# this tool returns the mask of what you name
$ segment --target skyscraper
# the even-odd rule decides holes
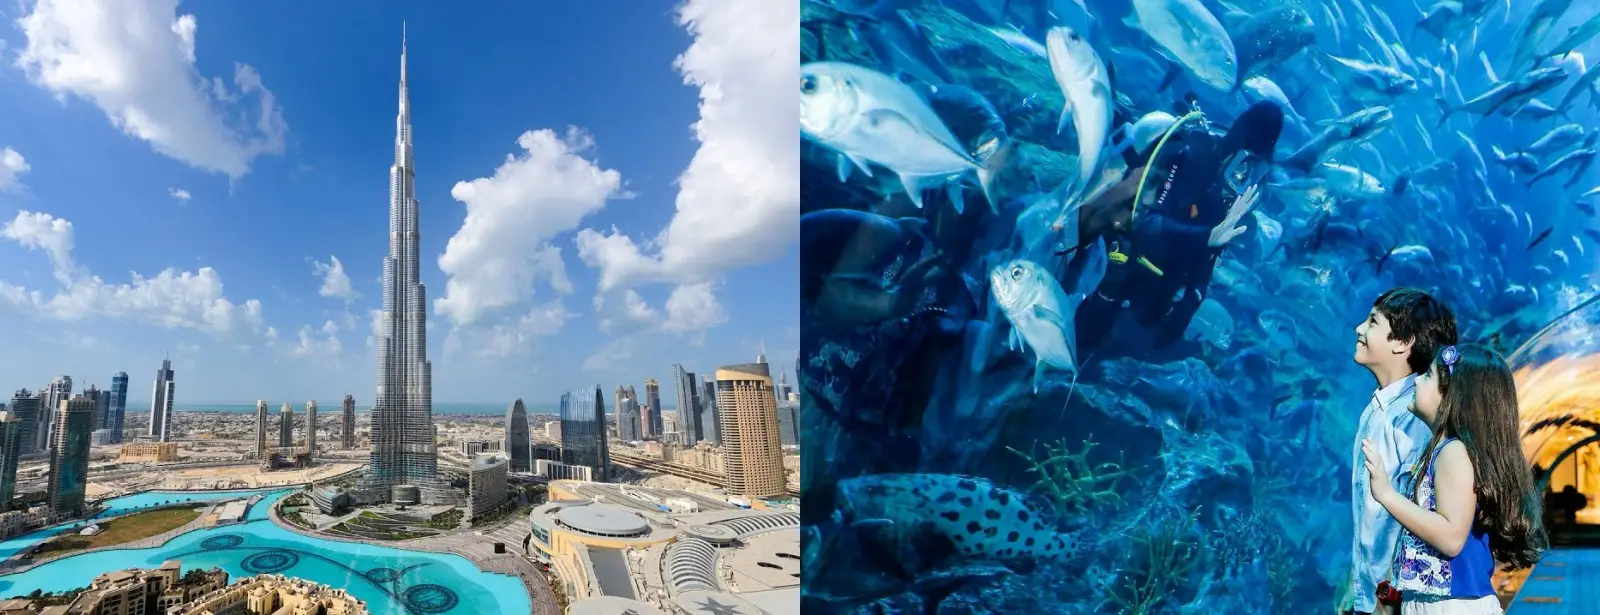
[[[317,403],[313,400],[306,403],[306,445],[309,453],[313,456],[315,455],[317,430]]]
[[[126,411],[129,378],[126,372],[117,372],[113,376],[110,392],[111,396],[108,414],[104,427],[111,430],[111,438],[113,443],[121,443],[123,439],[124,420]]]
[[[294,445],[293,434],[293,413],[291,405],[285,401],[281,408],[279,422],[279,447],[291,447]]]
[[[90,422],[95,401],[86,396],[79,395],[63,401],[56,414],[55,439],[51,447],[49,473],[47,478],[49,503],[54,518],[59,519],[81,516],[84,510],[90,450]]]
[[[31,451],[44,450],[51,446],[54,440],[55,416],[59,411],[61,402],[70,399],[73,388],[73,383],[70,376],[62,375],[48,384],[40,392],[41,402],[35,443]]]
[[[645,437],[659,438],[663,433],[662,410],[660,399],[659,382],[652,378],[647,380],[645,384],[646,392],[645,402],[648,407],[648,413],[641,416],[641,431]]]
[[[343,449],[352,449],[355,445],[355,401],[352,395],[347,394],[343,400],[342,412],[341,443]]]
[[[433,502],[441,498],[442,484],[436,480],[437,454],[435,432],[431,415],[431,365],[426,356],[426,290],[419,277],[419,205],[414,192],[415,174],[406,71],[405,41],[402,37],[395,160],[390,170],[389,254],[383,260],[383,302],[378,340],[378,375],[371,427],[371,462],[364,486],[387,491],[399,483],[421,487],[423,501]]]
[[[562,463],[589,467],[595,480],[605,483],[608,479],[609,454],[606,437],[604,404],[601,391],[598,385],[563,394],[561,400],[561,423]]]
[[[90,430],[99,429],[100,422],[104,419],[104,415],[100,406],[101,392],[96,386],[91,384],[83,389],[82,395],[90,399],[92,403],[91,409]]]
[[[41,429],[40,422],[41,409],[40,407],[41,399],[26,389],[19,389],[15,393],[8,408],[16,420],[20,421],[18,450],[20,454],[27,454],[38,450],[37,441],[37,434],[47,430]]]
[[[638,402],[633,398],[634,393],[631,387],[618,386],[616,392],[616,415],[619,441],[628,442],[641,440],[641,419]]]
[[[267,435],[268,431],[268,404],[263,400],[258,400],[256,407],[256,451],[257,459],[264,460],[267,458],[268,439]]]
[[[150,419],[149,436],[160,443],[170,441],[173,406],[174,384],[173,380],[174,374],[169,360],[163,360],[162,366],[158,371],[154,383]]]
[[[518,397],[508,408],[505,426],[505,437],[504,450],[510,461],[509,472],[532,472],[532,458],[531,439],[526,409],[522,399]]]
[[[797,446],[799,442],[799,403],[780,399],[777,404],[780,446]]]
[[[11,501],[15,494],[16,477],[20,453],[23,422],[14,412],[0,412],[0,513],[8,509]]]
[[[782,461],[777,411],[772,378],[763,357],[758,357],[758,363],[726,366],[717,370],[716,374],[725,466],[726,490],[729,495],[749,497],[768,497],[782,495],[785,491],[785,477]]]
[[[720,434],[719,412],[716,401],[716,380],[710,376],[703,377],[699,408],[700,419],[704,432],[704,439],[719,445],[723,445],[723,440]]]
[[[677,392],[677,411],[681,430],[688,434],[686,445],[693,445],[704,439],[705,432],[704,427],[700,421],[700,388],[693,372],[686,371],[681,364],[673,364],[673,370]]]

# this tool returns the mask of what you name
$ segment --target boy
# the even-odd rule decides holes
[[[1354,599],[1352,613],[1369,614],[1378,611],[1376,589],[1389,575],[1400,526],[1371,496],[1361,448],[1363,438],[1376,444],[1386,470],[1397,487],[1409,484],[1411,468],[1432,434],[1429,426],[1412,414],[1415,377],[1429,369],[1438,351],[1457,342],[1456,322],[1452,311],[1426,292],[1412,288],[1396,288],[1382,294],[1375,302],[1366,319],[1356,328],[1355,362],[1367,368],[1377,378],[1377,388],[1360,416],[1352,454],[1354,533],[1352,553],[1352,580]]]

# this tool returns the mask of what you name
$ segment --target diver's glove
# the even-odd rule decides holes
[[[1209,246],[1215,248],[1222,247],[1246,231],[1247,227],[1237,224],[1252,209],[1259,197],[1258,185],[1252,185],[1232,203],[1224,220],[1210,231]]]

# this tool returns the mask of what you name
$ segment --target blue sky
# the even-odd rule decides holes
[[[367,405],[374,390],[371,312],[380,306],[381,260],[387,250],[388,172],[392,165],[402,20],[407,24],[409,74],[435,402],[552,402],[566,389],[661,381],[665,399],[674,399],[669,367],[677,361],[698,372],[751,360],[763,343],[776,369],[790,371],[797,353],[798,160],[794,105],[797,5],[726,0],[506,3],[466,11],[422,1],[276,3],[30,0],[0,4],[0,317],[0,389],[38,388],[60,373],[105,387],[116,370],[131,374],[130,405],[147,405],[153,373],[168,352],[175,363],[178,403],[335,400],[348,392]]]

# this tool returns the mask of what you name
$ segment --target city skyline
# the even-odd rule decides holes
[[[180,383],[174,405],[318,399],[330,404],[348,393],[371,405],[371,311],[378,308],[384,210],[371,170],[388,164],[394,77],[393,51],[402,19],[408,21],[421,222],[420,278],[433,292],[427,307],[436,399],[448,403],[552,403],[574,382],[642,383],[653,377],[676,399],[667,367],[677,361],[700,371],[754,354],[763,339],[774,356],[793,356],[798,346],[793,145],[785,75],[794,71],[728,56],[717,40],[696,41],[669,10],[621,14],[596,6],[510,7],[469,37],[435,25],[444,9],[413,1],[373,9],[336,7],[323,19],[305,20],[246,6],[130,7],[93,18],[154,28],[105,43],[129,59],[104,70],[156,75],[146,92],[98,91],[51,72],[63,53],[90,54],[103,30],[37,9],[0,31],[6,62],[0,63],[0,146],[23,159],[0,175],[0,281],[0,315],[29,324],[0,333],[0,342],[22,351],[0,359],[9,387],[34,389],[62,373],[105,388],[112,373],[133,373],[128,412],[144,406],[149,370],[170,352]],[[151,132],[107,121],[167,100],[196,113],[156,114]],[[701,88],[773,90],[770,99],[700,100]],[[577,44],[591,45],[601,53],[567,54],[558,63],[525,60]],[[226,84],[227,100],[178,77],[191,72]],[[694,169],[747,170],[748,164],[729,159],[761,160],[740,183]],[[126,236],[180,237],[125,250]],[[48,145],[59,140],[91,155],[56,155]],[[701,105],[724,110],[695,132]],[[731,29],[706,25],[699,36],[732,38]],[[554,88],[581,77],[603,76],[582,88]],[[284,35],[318,44],[284,49]],[[152,301],[110,303],[115,293]],[[490,280],[474,272],[490,270],[513,272]],[[139,47],[136,34],[162,49]],[[249,112],[243,125],[223,122]]]

